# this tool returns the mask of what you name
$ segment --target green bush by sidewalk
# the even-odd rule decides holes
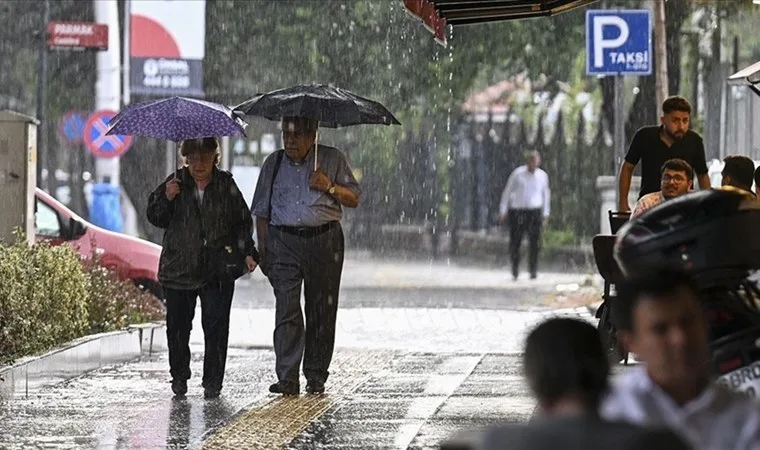
[[[84,335],[121,329],[130,324],[159,320],[164,317],[163,309],[158,299],[141,291],[129,281],[118,280],[115,274],[98,265],[96,261],[82,261],[74,250],[66,246],[51,246],[45,243],[29,246],[20,238],[16,244],[0,244],[0,364],[8,363],[17,358],[42,352]]]

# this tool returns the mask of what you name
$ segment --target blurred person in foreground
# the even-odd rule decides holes
[[[678,96],[671,96],[662,103],[662,114],[659,125],[642,127],[634,135],[618,175],[619,211],[630,211],[628,197],[635,167],[641,162],[641,186],[638,199],[646,195],[660,190],[660,170],[665,161],[676,158],[687,161],[697,175],[699,189],[710,189],[710,184],[703,140],[701,136],[690,129],[691,106],[685,98]]]
[[[468,434],[442,445],[443,450],[468,449],[495,450],[509,449],[514,450],[607,450],[611,449],[628,450],[682,450],[690,448],[671,431],[664,429],[651,429],[623,422],[605,421],[598,416],[598,406],[607,388],[610,369],[606,353],[597,330],[587,322],[570,318],[552,318],[538,325],[527,337],[523,363],[523,369],[529,388],[538,401],[541,414],[528,424],[511,424],[494,427],[477,434]]]
[[[695,449],[714,450],[760,450],[760,404],[713,382],[710,370],[710,358],[707,323],[695,287],[690,279],[679,273],[664,273],[656,278],[629,282],[618,291],[626,295],[620,303],[627,309],[621,316],[620,336],[625,346],[643,362],[643,366],[631,368],[615,382],[601,404],[600,415],[609,420],[623,420],[633,423],[668,427],[677,433]]]
[[[272,285],[276,299],[273,342],[276,359],[275,370],[278,380],[269,387],[269,392],[286,395],[298,395],[300,391],[299,371],[302,361],[307,393],[320,394],[324,392],[334,348],[340,285],[344,258],[344,235],[340,223],[344,207],[353,208],[358,207],[361,190],[344,154],[337,148],[321,145],[315,150],[318,122],[303,118],[283,118],[281,122],[284,148],[271,154],[263,164],[252,202],[252,213],[256,218],[256,227],[262,258],[262,270]],[[305,325],[301,302],[302,285],[304,292]],[[315,157],[319,166],[314,171]]]
[[[248,207],[231,174],[217,168],[220,155],[218,141],[215,137],[182,142],[180,151],[186,165],[170,176],[150,194],[146,217],[155,226],[165,229],[158,276],[165,294],[167,338],[173,392],[179,397],[187,393],[187,380],[191,377],[189,341],[197,298],[200,297],[205,346],[202,383],[206,399],[220,396],[224,375],[229,333],[231,305],[234,289],[234,279],[219,278],[219,261],[211,257],[213,252],[225,247],[237,246],[237,253],[241,254],[248,271],[255,271],[259,256],[252,238],[253,226]]]
[[[639,199],[632,212],[631,218],[636,217],[667,200],[683,195],[691,191],[693,184],[693,169],[687,162],[681,159],[672,159],[665,162],[661,169],[661,173],[660,190],[646,195]]]
[[[542,229],[547,222],[550,214],[550,203],[551,197],[548,174],[540,168],[541,160],[540,154],[536,151],[531,151],[526,154],[526,164],[515,169],[509,177],[501,198],[499,208],[501,225],[506,224],[509,230],[509,249],[513,279],[517,280],[519,274],[520,250],[524,234],[528,235],[529,270],[531,279],[535,279],[537,275],[537,267]]]
[[[755,194],[752,189],[755,172],[755,168],[754,161],[747,156],[732,155],[724,158],[724,167],[722,171],[722,177],[721,186],[731,186]]]

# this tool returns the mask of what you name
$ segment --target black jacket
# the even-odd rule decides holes
[[[214,168],[211,181],[204,191],[203,206],[199,207],[194,182],[187,168],[182,168],[178,174],[181,184],[180,188],[181,192],[171,201],[166,198],[165,191],[166,183],[175,175],[171,175],[150,194],[146,215],[149,222],[157,227],[165,229],[158,276],[160,282],[166,287],[176,289],[197,289],[206,283],[205,271],[202,261],[204,243],[202,235],[204,235],[208,246],[217,248],[236,242],[242,252],[253,257],[255,261],[259,262],[259,256],[252,237],[253,225],[249,209],[231,174]]]

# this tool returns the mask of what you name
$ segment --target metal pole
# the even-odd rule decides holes
[[[614,118],[614,144],[615,152],[613,173],[617,173],[618,168],[622,163],[625,153],[624,119],[625,109],[624,86],[624,77],[621,75],[615,75],[614,82],[614,103],[615,107]]]
[[[37,177],[38,183],[43,190],[49,191],[50,184],[50,177],[56,174],[48,174],[47,180],[43,179],[42,174],[42,168],[47,166],[48,157],[47,150],[47,136],[45,119],[47,96],[47,25],[49,21],[49,0],[45,0],[42,15],[42,24],[40,32],[39,62],[37,80],[37,107],[36,114],[39,121],[39,128],[37,134],[37,150],[38,154],[37,173]],[[51,194],[55,195],[54,191]]]
[[[131,26],[131,0],[124,0],[124,19],[123,42],[123,53],[122,57],[123,77],[122,85],[123,99],[123,103],[125,106],[130,104],[131,100],[131,71],[130,60],[131,56],[130,52]]]

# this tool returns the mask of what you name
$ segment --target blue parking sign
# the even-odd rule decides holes
[[[588,10],[586,16],[586,45],[587,75],[650,75],[652,71],[652,28],[650,10]]]

